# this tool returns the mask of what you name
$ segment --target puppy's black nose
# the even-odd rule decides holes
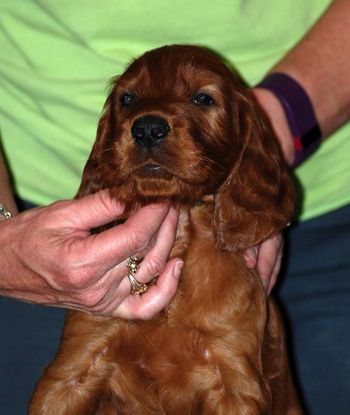
[[[157,145],[166,137],[170,130],[170,128],[166,120],[157,116],[149,115],[147,116],[141,117],[135,120],[131,129],[131,133],[138,145],[150,148]]]

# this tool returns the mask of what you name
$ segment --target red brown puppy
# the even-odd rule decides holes
[[[185,261],[178,293],[168,308],[149,321],[123,321],[119,319],[94,316],[75,311],[68,314],[60,351],[39,382],[30,407],[30,415],[145,414],[183,415],[188,414],[296,415],[301,414],[290,376],[282,327],[274,302],[266,297],[259,277],[246,267],[241,251],[264,240],[284,228],[289,221],[293,211],[293,191],[288,172],[269,126],[257,108],[250,93],[216,55],[202,48],[176,45],[163,47],[146,53],[131,64],[124,74],[117,79],[107,100],[95,143],[85,169],[78,197],[106,187],[112,196],[126,203],[129,212],[153,201],[169,201],[181,207],[181,220],[178,238],[172,255],[182,256]]]

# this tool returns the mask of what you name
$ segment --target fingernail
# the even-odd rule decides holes
[[[175,264],[174,271],[174,275],[176,279],[179,279],[181,274],[182,269],[184,264],[183,261],[179,261]]]

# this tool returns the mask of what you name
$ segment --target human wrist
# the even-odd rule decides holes
[[[293,164],[294,167],[299,165],[317,149],[321,142],[322,135],[321,131],[312,102],[303,86],[291,76],[282,72],[273,72],[265,77],[256,87],[272,92],[279,101],[284,112],[291,135],[292,135],[295,153]]]
[[[22,279],[23,273],[19,268],[22,266],[21,261],[18,261],[17,253],[18,249],[13,249],[13,245],[15,245],[18,237],[15,221],[3,219],[0,222],[0,236],[1,256],[0,279],[0,295],[16,298],[15,292],[18,290],[18,280]]]
[[[280,145],[284,158],[288,165],[293,165],[295,155],[295,151],[293,141],[293,137],[289,128],[287,119],[285,113],[281,104],[277,97],[269,90],[255,87],[252,91],[258,103],[264,112],[270,122],[271,126]]]

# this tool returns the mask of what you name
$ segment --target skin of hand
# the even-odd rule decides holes
[[[56,202],[46,207],[31,209],[9,220],[1,222],[0,242],[2,247],[2,266],[0,271],[1,281],[0,294],[27,301],[48,305],[64,307],[105,315],[110,315],[128,319],[134,318],[143,319],[150,319],[170,302],[176,291],[183,262],[176,257],[168,261],[168,257],[175,240],[178,217],[178,212],[173,207],[159,204],[150,205],[141,209],[121,224],[97,234],[91,234],[91,229],[105,224],[117,219],[123,214],[124,206],[110,198],[105,190],[78,200]],[[137,272],[138,281],[146,283],[158,276],[157,283],[149,288],[142,296],[130,294],[130,284],[127,277],[126,258],[137,255],[144,258]]]
[[[260,245],[249,248],[245,251],[244,256],[248,268],[256,268],[257,271],[260,277],[264,288],[267,294],[270,294],[277,280],[278,274],[280,270],[283,251],[283,238],[282,234],[278,234],[262,242]]]

